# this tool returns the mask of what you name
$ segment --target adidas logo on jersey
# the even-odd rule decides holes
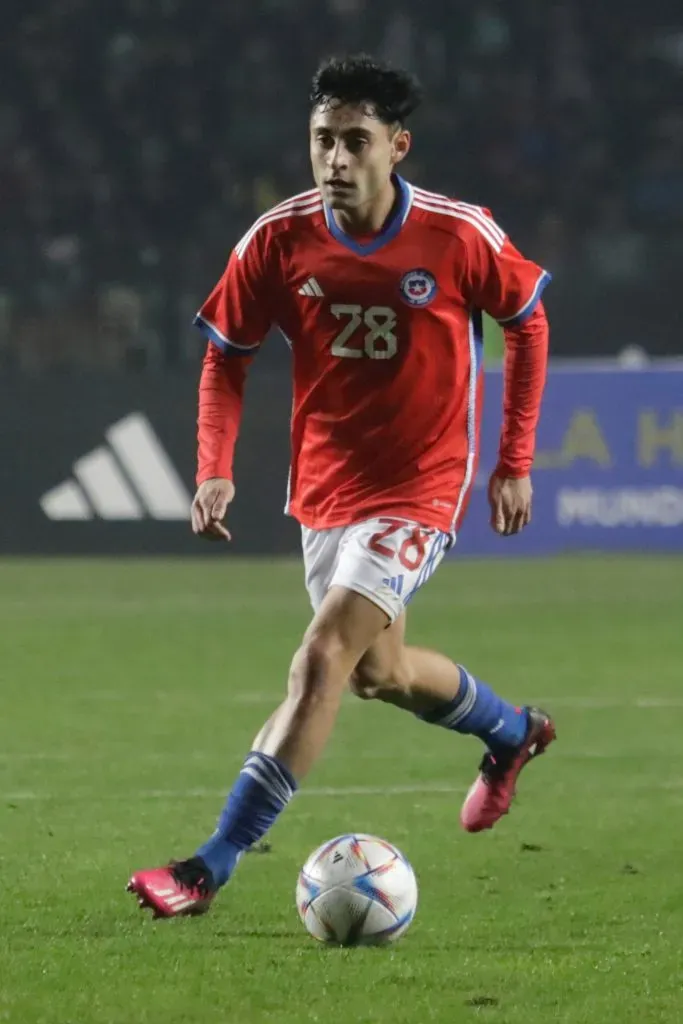
[[[40,500],[40,506],[47,517],[54,521],[90,520],[97,518],[113,521],[141,520],[146,516],[159,521],[188,520],[191,498],[180,477],[147,418],[142,413],[133,413],[113,424],[105,433],[108,444],[97,447],[76,460],[73,466],[74,479],[68,479],[44,494]]]
[[[324,294],[322,289],[315,277],[310,277],[302,287],[298,289],[298,294],[313,297],[323,297]]]

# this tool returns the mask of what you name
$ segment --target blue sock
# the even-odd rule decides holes
[[[520,745],[524,739],[528,724],[528,715],[526,711],[512,705],[495,694],[491,688],[458,665],[461,683],[457,694],[453,699],[438,706],[432,711],[418,715],[422,720],[465,734],[475,735],[485,743],[493,753]]]
[[[206,843],[197,850],[195,855],[201,857],[212,873],[214,881],[220,887],[227,882],[244,851],[260,839],[268,830],[289,801],[297,788],[297,783],[287,768],[275,758],[259,752],[251,752],[247,757],[228,797],[214,833]]]

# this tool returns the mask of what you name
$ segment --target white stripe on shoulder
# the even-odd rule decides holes
[[[489,222],[465,210],[461,210],[451,205],[438,204],[426,201],[416,196],[415,207],[430,212],[450,216],[468,223],[475,227],[497,253],[501,252],[503,244],[498,235],[492,231]]]
[[[479,205],[469,203],[436,193],[415,186],[416,194],[427,201],[432,202],[443,203],[478,215],[495,228],[500,234],[502,239],[505,235],[504,230],[498,225],[490,214],[484,208]]]
[[[291,216],[298,216],[311,214],[323,209],[322,199],[316,189],[306,199],[300,199],[295,197],[271,209],[259,217],[235,245],[235,252],[240,260],[243,256],[245,251],[253,238],[260,229],[267,224]]]
[[[472,213],[476,216],[480,217],[492,230],[499,235],[501,243],[503,243],[506,235],[505,231],[500,227],[497,223],[482,207],[460,201],[455,201],[454,205],[459,209]]]
[[[309,205],[315,202],[322,203],[322,198],[317,188],[293,196],[264,211],[254,222],[251,226],[249,230],[259,226],[261,222],[270,217],[281,212],[285,212],[291,209]]]
[[[450,199],[444,196],[421,189],[416,189],[416,198],[435,205],[460,211],[467,214],[476,220],[496,238],[501,246],[504,242],[506,233],[482,207],[467,203]]]
[[[313,198],[320,198],[319,189],[316,187],[289,197],[270,209],[267,213],[277,210],[292,203],[307,201]]]

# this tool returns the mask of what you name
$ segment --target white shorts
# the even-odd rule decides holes
[[[426,528],[408,520],[389,517],[379,517],[345,527],[317,530],[301,527],[306,586],[314,611],[318,609],[329,587],[333,585],[343,586],[365,596],[384,611],[393,623],[419,589],[433,575],[451,544],[453,537],[434,528]]]

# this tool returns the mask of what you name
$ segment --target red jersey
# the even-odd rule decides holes
[[[194,321],[226,357],[255,355],[271,327],[279,327],[293,351],[292,457],[287,510],[304,525],[316,529],[347,525],[382,514],[403,517],[449,532],[457,530],[477,468],[482,385],[482,310],[510,328],[530,318],[551,275],[520,254],[486,209],[422,190],[395,176],[399,200],[382,231],[363,243],[343,231],[316,188],[287,200],[260,217],[234,248],[224,273]],[[515,426],[515,386],[521,394],[529,384],[518,374],[506,390],[511,475],[525,475],[531,464],[535,428],[545,367],[546,335],[519,430]],[[221,413],[229,422],[212,421],[212,435],[202,448],[201,428],[198,479],[230,475],[245,367],[231,369],[224,359],[233,390]],[[215,369],[218,355],[215,349],[208,359]]]

